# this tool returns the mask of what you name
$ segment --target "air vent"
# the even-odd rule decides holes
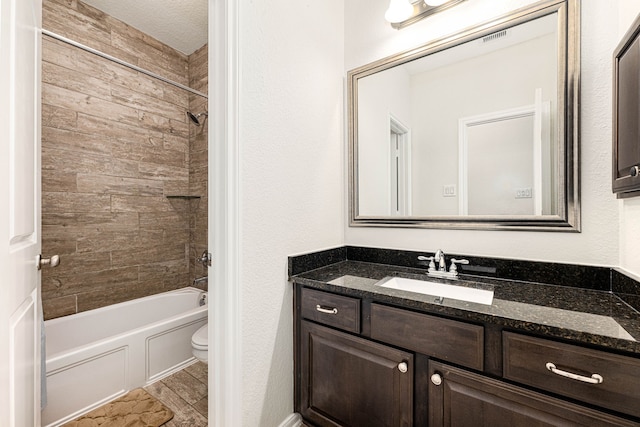
[[[493,41],[507,36],[507,30],[503,30],[498,32],[497,32],[484,37],[483,38],[482,40],[484,44],[485,43]]]

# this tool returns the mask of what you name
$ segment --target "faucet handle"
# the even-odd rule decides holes
[[[465,265],[470,263],[469,262],[469,261],[465,259],[459,259],[451,258],[450,262],[451,262],[449,271],[453,273],[453,272],[457,273],[457,268],[456,263]]]
[[[418,260],[423,261],[429,261],[428,269],[431,270],[435,270],[434,257],[432,256],[428,257],[424,256],[418,256]]]

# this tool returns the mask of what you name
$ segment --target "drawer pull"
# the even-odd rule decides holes
[[[591,384],[599,384],[603,382],[603,377],[598,374],[593,374],[589,377],[584,376],[561,370],[556,368],[555,364],[549,362],[545,364],[547,369],[555,374],[572,379],[580,381]]]
[[[434,385],[439,386],[441,385],[443,380],[441,375],[440,374],[436,372],[430,377],[431,381]]]
[[[335,315],[338,313],[338,309],[334,307],[335,308],[330,308],[324,307],[318,304],[317,306],[316,304],[316,310],[319,312],[327,314],[331,314]]]

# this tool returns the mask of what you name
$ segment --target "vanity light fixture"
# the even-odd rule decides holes
[[[390,0],[389,7],[385,14],[385,19],[389,22],[393,28],[399,29],[416,22],[426,17],[459,4],[466,0]]]

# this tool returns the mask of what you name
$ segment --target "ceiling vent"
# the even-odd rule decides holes
[[[486,36],[482,38],[482,42],[485,43],[489,42],[506,37],[507,35],[507,29],[500,31]]]

